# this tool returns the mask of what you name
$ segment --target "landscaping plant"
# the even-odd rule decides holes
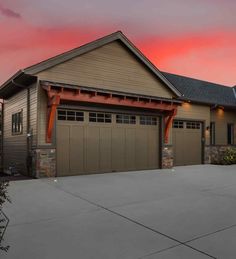
[[[8,195],[7,189],[9,185],[9,182],[7,181],[0,181],[0,250],[7,252],[9,248],[9,246],[3,246],[2,241],[3,243],[3,238],[6,228],[8,224],[9,220],[6,216],[3,211],[3,205],[6,201],[10,202],[10,199]]]

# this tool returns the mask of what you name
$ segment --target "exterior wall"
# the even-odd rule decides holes
[[[151,72],[125,47],[117,41],[115,41],[87,53],[39,73],[37,75],[39,79],[57,82],[72,84],[83,86],[122,91],[124,92],[141,94],[162,97],[170,98],[175,95]]]
[[[47,105],[48,101],[46,92],[40,87],[39,86],[38,93],[38,133],[37,138],[38,146],[42,146],[49,147],[53,144],[47,143],[46,142],[46,138],[47,120]]]
[[[18,171],[24,174],[28,173],[27,172],[27,112],[27,89],[25,89],[8,99],[4,101],[4,120],[3,133],[4,139],[3,143],[4,165],[4,170],[9,170],[9,167],[13,167],[16,172]],[[37,90],[37,84],[34,84],[30,89],[30,131],[32,134],[30,140],[32,150],[37,144]],[[22,110],[23,112],[23,130],[22,134],[16,135],[12,135],[12,114],[13,114]]]
[[[214,122],[215,122],[215,144],[218,145],[227,145],[227,124],[229,123],[233,123],[234,125],[234,144],[236,144],[236,111],[230,111],[219,109],[215,110],[212,110],[211,113],[211,121]]]

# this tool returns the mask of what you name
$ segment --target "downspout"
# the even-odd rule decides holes
[[[1,105],[1,123],[0,121],[1,125],[1,148],[0,146],[1,150],[1,170],[4,171],[4,160],[3,156],[4,156],[3,148],[3,144],[4,136],[3,138],[4,132],[4,101],[2,101],[1,103],[0,101]]]
[[[27,91],[27,172],[28,176],[31,176],[32,163],[31,146],[31,140],[30,123],[30,89],[28,86]]]

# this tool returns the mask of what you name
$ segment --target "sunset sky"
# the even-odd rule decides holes
[[[0,84],[6,80],[18,70],[60,53],[116,31],[120,30],[161,70],[227,85],[232,86],[236,84],[236,0],[230,0],[121,0],[117,1],[111,0],[69,0],[65,1],[59,0],[42,0],[38,1],[32,0],[0,0]]]

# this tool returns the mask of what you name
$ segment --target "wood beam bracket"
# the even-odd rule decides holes
[[[174,108],[173,110],[166,115],[164,121],[165,125],[164,138],[164,142],[167,143],[168,143],[169,138],[169,134],[171,126],[172,126],[173,120],[177,113],[177,108]]]
[[[46,141],[47,143],[51,143],[52,139],[52,134],[55,120],[57,108],[60,103],[60,95],[56,94],[51,97],[50,96],[48,92],[48,111],[47,126]]]

